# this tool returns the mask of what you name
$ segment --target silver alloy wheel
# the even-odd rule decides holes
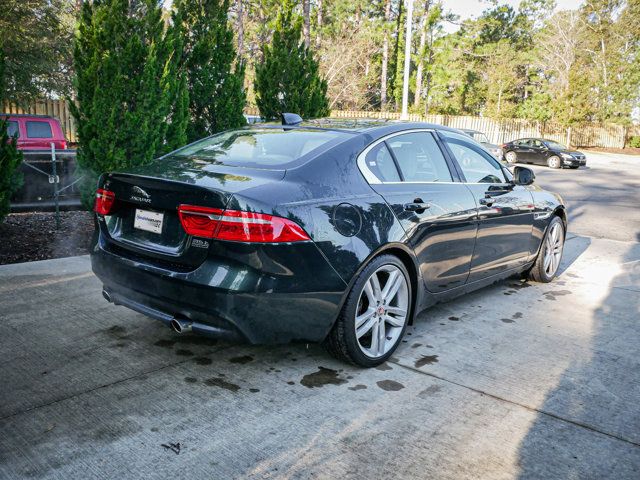
[[[548,159],[548,166],[552,168],[559,168],[560,166],[560,158],[556,156],[553,156]]]
[[[553,224],[550,231],[548,233],[546,239],[543,267],[545,272],[549,277],[553,277],[557,271],[561,260],[564,242],[564,233],[561,225],[559,222]]]
[[[508,163],[515,163],[517,160],[517,156],[515,152],[511,151],[507,153],[505,157]]]
[[[380,267],[368,278],[359,298],[355,321],[355,330],[358,346],[365,355],[371,358],[378,358],[383,356],[395,346],[402,332],[408,317],[409,305],[409,287],[407,279],[401,270],[396,265],[388,264]]]

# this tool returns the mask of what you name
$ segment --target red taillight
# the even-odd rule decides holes
[[[94,211],[100,215],[109,215],[113,211],[115,203],[115,195],[113,192],[103,189],[97,189],[95,203],[94,207]]]
[[[184,205],[178,206],[178,212],[181,223],[185,231],[190,235],[209,238],[213,238],[218,226],[220,218],[223,212],[221,209]]]
[[[272,243],[305,241],[310,239],[304,230],[294,222],[285,218],[265,214],[232,210],[223,210],[211,208],[182,205],[178,209],[180,220],[186,232],[191,235],[230,241]]]

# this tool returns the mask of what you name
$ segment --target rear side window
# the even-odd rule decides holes
[[[415,132],[392,137],[387,141],[389,146],[396,158],[399,167],[406,182],[451,182],[452,178],[445,159],[433,135],[428,132]]]
[[[27,137],[32,138],[53,138],[51,126],[48,122],[38,121],[27,121],[26,124],[27,133]]]
[[[398,182],[401,180],[397,169],[393,159],[385,143],[381,142],[373,147],[367,154],[365,160],[370,171],[382,182]]]
[[[14,121],[8,121],[7,124],[7,132],[9,137],[19,137],[19,133],[18,122]]]
[[[176,151],[174,155],[189,157],[230,165],[247,166],[260,168],[277,167],[282,167],[328,144],[336,143],[348,137],[348,133],[332,131],[295,129],[291,130],[261,128],[263,129],[249,129],[224,132],[202,140]]]

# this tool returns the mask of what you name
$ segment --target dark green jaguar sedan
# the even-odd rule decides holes
[[[283,116],[283,124],[262,124],[213,135],[131,171],[105,173],[100,179],[96,196],[97,231],[91,253],[93,269],[104,285],[104,298],[162,321],[179,334],[192,333],[243,340],[253,343],[323,342],[337,357],[368,368],[389,358],[418,313],[429,306],[516,274],[526,274],[536,281],[551,282],[559,269],[568,218],[561,197],[533,186],[534,172],[521,166],[509,171],[471,138],[453,129],[422,123],[361,123],[303,122],[290,114]]]

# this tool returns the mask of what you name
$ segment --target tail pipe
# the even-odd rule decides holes
[[[179,334],[191,332],[192,328],[193,322],[177,318],[174,317],[170,322],[170,326],[175,332]]]

